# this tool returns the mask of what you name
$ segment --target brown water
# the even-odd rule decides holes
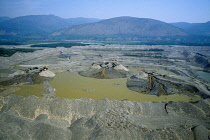
[[[85,77],[80,76],[77,72],[63,72],[65,73],[60,73],[55,76],[53,80],[49,82],[52,87],[56,89],[56,96],[66,98],[70,98],[77,99],[82,97],[94,99],[96,100],[106,98],[116,100],[121,100],[126,99],[134,101],[165,101],[163,102],[170,101],[183,101],[187,102],[192,101],[196,101],[201,99],[200,96],[195,95],[197,96],[192,97],[185,95],[180,95],[176,94],[172,95],[162,96],[159,97],[154,95],[150,95],[144,94],[129,90],[126,86],[127,79],[126,78],[116,79],[97,79]],[[47,93],[44,89],[44,85],[42,84],[38,84],[36,85],[22,85],[20,90],[16,92],[13,93],[15,94],[25,96],[34,95],[42,98],[42,94],[46,94]]]
[[[128,100],[137,101],[187,101],[185,102],[200,100],[199,96],[190,97],[186,95],[176,95],[160,96],[143,94],[133,91],[129,90],[126,86],[127,79],[126,78],[116,79],[97,79],[84,77],[80,76],[77,72],[64,72],[66,73],[61,73],[56,75],[54,79],[55,80],[50,81],[50,85],[56,89],[56,96],[61,97],[68,98],[72,98],[76,99],[82,97],[94,99],[96,100],[106,98],[117,100],[130,99]]]
[[[44,88],[44,84],[36,84],[34,85],[24,85],[20,86],[21,89],[13,93],[14,94],[23,96],[27,96],[34,95],[38,97],[42,97],[42,94],[46,94],[49,93],[45,91]]]

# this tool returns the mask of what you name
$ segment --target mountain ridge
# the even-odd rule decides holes
[[[122,17],[118,17],[100,21],[99,22],[81,25],[73,26],[69,28],[53,33],[52,36],[67,35],[73,35],[92,36],[142,36],[152,36],[156,37],[171,36],[187,36],[188,34],[181,29],[167,23],[157,20],[146,18],[140,18],[124,16]]]
[[[198,35],[206,35],[210,36],[210,21],[209,21],[205,23],[195,23],[181,22],[169,23],[172,25],[182,29],[191,34]]]
[[[41,40],[69,40],[80,39],[103,40],[107,40],[112,41],[116,40],[131,41],[148,41],[152,42],[154,41],[159,42],[161,41],[172,42],[172,43],[177,41],[182,42],[196,42],[198,41],[202,43],[204,41],[205,43],[210,41],[208,34],[203,34],[202,31],[206,32],[206,28],[200,29],[195,32],[201,32],[196,34],[189,31],[184,28],[189,27],[190,23],[186,23],[182,22],[182,26],[183,25],[187,27],[181,27],[171,24],[166,23],[158,20],[146,18],[140,18],[125,16],[108,19],[83,18],[84,17],[72,18],[65,19],[54,15],[29,15],[15,18],[2,17],[3,21],[0,24],[0,39],[7,40]],[[206,24],[209,28],[210,21],[205,23],[196,23],[196,25],[200,25]],[[193,26],[195,31],[199,26]],[[191,35],[194,36],[187,37]],[[193,22],[192,25],[195,25]]]
[[[101,20],[102,19],[91,18],[77,17],[75,18],[70,18],[66,19],[67,22],[73,26],[73,25],[77,25],[91,23],[97,22]]]
[[[51,15],[30,15],[26,16],[21,16],[16,18],[10,19],[0,23],[0,35],[8,35],[15,36],[26,37],[30,36],[32,37],[34,36],[45,37],[50,34],[56,31],[69,27],[74,25],[81,24],[85,21],[85,23],[89,22],[93,22],[94,20],[88,21],[88,18],[83,18],[83,21],[81,19],[76,19],[72,18],[68,19],[61,18],[57,16]]]
[[[4,17],[0,17],[0,23],[11,19],[10,17],[2,16]]]

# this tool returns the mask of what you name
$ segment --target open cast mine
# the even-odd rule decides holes
[[[85,46],[74,46],[70,48],[59,47],[55,48],[46,48],[29,53],[16,53],[9,57],[0,57],[0,131],[0,139],[28,139],[38,140],[42,139],[71,140],[81,140],[85,139],[98,140],[104,140],[119,139],[126,140],[133,139],[138,140],[153,139],[157,140],[184,139],[190,139],[205,140],[209,139],[210,121],[210,55],[207,50],[210,48],[203,46],[153,45],[123,45],[111,44],[91,43]],[[29,44],[21,47],[30,48]]]

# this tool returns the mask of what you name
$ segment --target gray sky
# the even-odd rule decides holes
[[[159,20],[167,22],[189,22],[194,23],[205,22],[210,21],[210,0],[0,0],[0,16],[4,16],[15,17],[29,15],[45,15],[52,14],[64,18],[82,17],[91,18],[107,19],[108,18],[123,16],[130,16],[142,18],[150,18]]]

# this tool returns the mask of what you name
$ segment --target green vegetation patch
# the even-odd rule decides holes
[[[25,53],[32,52],[36,51],[38,49],[30,49],[20,48],[10,49],[0,48],[0,56],[3,57],[10,57],[11,56],[17,52],[21,52]]]
[[[60,43],[46,44],[41,44],[31,45],[31,47],[44,47],[53,48],[60,47],[71,48],[73,46],[86,46],[91,44],[78,43],[76,42],[71,42],[69,43]]]

